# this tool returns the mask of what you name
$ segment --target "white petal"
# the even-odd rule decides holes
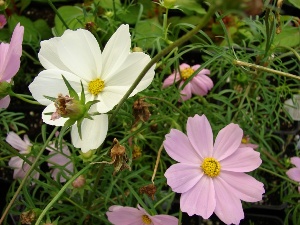
[[[39,73],[39,74],[33,81],[29,86],[29,89],[32,94],[33,98],[37,100],[40,104],[47,105],[53,102],[49,100],[44,97],[44,96],[48,96],[56,98],[59,94],[67,95],[70,93],[69,92],[62,78],[62,75],[67,79],[70,84],[78,93],[81,92],[80,78],[73,74],[65,71],[53,69],[48,69],[50,70],[45,70]],[[83,86],[85,87],[87,82],[83,82]]]
[[[80,139],[77,127],[77,124],[74,124],[71,131],[72,143],[76,148],[81,148],[81,151],[85,153],[89,151],[90,150],[98,148],[103,142],[107,134],[108,126],[108,116],[105,114],[100,114],[102,115],[93,116],[93,120],[85,119],[83,121],[81,125],[81,127],[82,139]]]
[[[58,55],[58,44],[61,39],[61,37],[55,37],[48,40],[43,41],[40,43],[41,47],[41,48],[38,55],[39,60],[44,68],[47,69],[58,69],[66,71],[71,72],[64,64],[60,59]]]
[[[107,43],[103,51],[102,58],[103,56],[103,68],[101,76],[102,81],[103,80],[108,80],[115,72],[124,62],[128,56],[130,52],[130,47],[131,43],[129,29],[129,25],[121,25],[117,30],[111,37]]]
[[[75,74],[88,81],[95,79],[100,76],[101,70],[101,52],[97,41],[93,35],[89,31],[81,29],[74,31],[70,30],[66,30],[64,34],[62,35],[61,40],[58,44],[58,54],[62,62]]]
[[[43,110],[42,115],[43,122],[50,125],[59,126],[63,126],[64,124],[68,119],[69,118],[64,118],[62,117],[58,119],[54,120],[51,120],[51,115],[46,115],[46,113],[52,113],[56,111],[56,107],[55,107],[54,103],[52,103],[49,105]]]

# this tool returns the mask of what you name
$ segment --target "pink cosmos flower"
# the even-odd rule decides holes
[[[18,23],[15,28],[13,33],[12,36],[10,44],[6,43],[1,43],[0,46],[0,82],[10,82],[11,78],[16,75],[20,67],[20,58],[22,54],[22,44],[24,31],[24,27],[19,25],[21,24],[19,23]],[[10,96],[5,96],[4,98],[0,99],[0,108],[7,108],[10,102]]]
[[[7,22],[6,18],[2,13],[0,16],[0,29],[1,29],[5,26]]]
[[[20,154],[22,154],[26,155],[30,153],[32,144],[31,144],[29,139],[27,135],[24,135],[24,140],[21,139],[17,134],[13,132],[9,132],[6,138],[6,142],[7,142],[14,148],[20,151]],[[10,159],[9,164],[10,167],[14,168],[14,172],[13,177],[14,179],[18,179],[18,178],[22,179],[24,178],[26,173],[30,168],[31,167],[20,158],[21,157],[15,156]],[[39,178],[39,173],[33,171],[32,176],[35,180]],[[29,155],[28,160],[32,162],[36,159],[35,158]]]
[[[105,214],[108,216],[108,220],[114,225],[178,225],[178,219],[175,217],[167,215],[160,215],[150,216],[143,208],[138,205],[138,210],[137,208],[129,207],[125,207],[117,205],[116,205],[109,207],[109,211]]]
[[[211,90],[213,86],[213,81],[206,75],[210,75],[210,70],[206,69],[202,69],[202,70],[198,72],[198,74],[193,77],[190,81],[181,91],[181,97],[178,101],[185,101],[191,98],[192,94],[203,96],[207,94],[209,90]],[[191,66],[185,63],[184,63],[180,65],[180,74],[178,71],[174,71],[169,77],[167,77],[163,83],[163,88],[165,88],[171,85],[176,82],[180,81],[179,86],[179,88],[184,84],[185,80],[189,78],[200,66],[198,64],[191,67]]]
[[[256,169],[263,162],[260,158],[260,154],[249,147],[239,147],[243,136],[243,131],[238,125],[232,123],[228,125],[219,132],[214,143],[212,129],[205,115],[195,115],[194,117],[190,117],[187,122],[187,135],[176,129],[172,129],[170,133],[166,135],[164,146],[170,157],[179,162],[171,166],[165,173],[168,184],[174,192],[181,193],[180,204],[181,210],[191,216],[194,214],[199,215],[206,219],[214,213],[226,224],[239,224],[240,220],[244,218],[244,213],[242,207],[241,200],[249,202],[253,202],[260,201],[264,192],[263,184],[252,177],[244,173]]]
[[[300,182],[300,157],[292,157],[291,159],[291,163],[297,167],[289,169],[286,173],[289,178],[297,182]],[[298,190],[300,193],[300,187],[299,185]]]
[[[54,143],[49,146],[51,147],[46,148],[46,149],[51,152],[49,153],[48,166],[52,169],[51,171],[51,175],[54,180],[59,180],[61,183],[66,181],[66,178],[70,177],[71,175],[74,171],[74,167],[72,162],[70,159],[70,153],[69,149],[67,145],[63,144],[62,149],[62,150],[56,148]]]

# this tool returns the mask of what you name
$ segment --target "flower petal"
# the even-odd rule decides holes
[[[217,177],[215,178],[214,179],[214,184],[216,196],[216,204],[215,213],[224,223],[229,224],[239,224],[240,220],[244,218],[244,214],[242,206],[240,199],[236,197],[234,193],[232,193],[232,189],[228,189],[228,184],[227,186],[225,181]]]
[[[154,225],[178,225],[178,219],[176,217],[168,215],[154,215],[156,216],[151,216],[150,219],[152,220],[153,224]]]
[[[215,190],[214,186],[213,179],[207,176],[202,176],[200,181],[191,189],[189,191],[182,194],[180,200],[180,207],[182,211],[188,213],[189,217],[195,214],[201,216],[205,219],[209,218],[212,214],[216,207]]]
[[[241,147],[243,148],[238,148],[233,154],[220,161],[219,161],[221,165],[222,170],[237,172],[249,172],[257,168],[261,165],[262,161],[260,157],[260,153],[256,151],[255,152],[252,148],[246,147]]]
[[[204,75],[197,75],[190,81],[191,83],[192,89],[192,93],[196,95],[203,96],[207,94],[209,90],[211,90],[213,86],[213,81],[208,77]]]
[[[144,214],[144,213],[137,209],[132,207],[114,206],[111,206],[106,214],[108,218],[109,221],[115,225],[130,225],[134,224],[141,225],[142,223],[142,217]]]
[[[43,122],[45,122],[47,124],[57,126],[64,126],[65,122],[70,118],[65,118],[61,117],[55,120],[53,120],[51,119],[51,115],[47,113],[52,113],[56,111],[56,107],[55,107],[54,103],[52,103],[50,104],[43,110],[42,114],[42,118]]]
[[[240,146],[243,135],[243,130],[236,124],[231,123],[221,130],[219,132],[217,136],[215,141],[214,148],[213,157],[214,157],[220,161],[234,153],[238,148]]]
[[[0,109],[3,108],[1,109],[5,109],[9,106],[11,99],[9,95],[5,96],[4,98],[0,99]]]
[[[185,134],[180,131],[175,129],[171,129],[170,133],[166,135],[166,139],[163,143],[165,149],[169,156],[173,159],[179,162],[186,163],[191,163],[195,164],[200,165],[201,161],[201,158],[191,144],[188,138]]]
[[[101,114],[99,115],[93,116],[93,120],[88,119],[84,119],[81,125],[82,140],[81,138],[80,138],[77,127],[77,123],[73,125],[71,131],[72,144],[77,148],[81,148],[81,150],[84,154],[90,150],[98,148],[103,142],[106,137],[108,128],[108,116],[105,114]]]
[[[295,165],[296,167],[300,169],[300,157],[291,157],[291,163]]]
[[[87,82],[95,79],[100,77],[101,70],[102,66],[101,62],[102,62],[101,52],[98,43],[96,39],[90,31],[79,29],[75,31],[70,30],[66,30],[57,44],[57,51],[61,61],[69,68],[69,70]]]
[[[59,94],[67,95],[70,93],[69,92],[62,78],[62,75],[66,78],[74,90],[75,89],[80,94],[81,90],[80,78],[73,74],[65,71],[53,69],[48,69],[50,70],[45,70],[39,73],[39,74],[33,81],[29,86],[29,89],[32,94],[33,98],[37,100],[40,103],[44,105],[48,105],[53,102],[49,100],[44,97],[44,96],[48,96],[56,98]],[[83,87],[87,84],[83,82]]]
[[[189,83],[191,82],[187,83],[185,87],[180,91],[181,96],[179,100],[180,102],[185,101],[191,98],[192,94],[191,88],[192,88],[191,84]],[[182,81],[179,86],[179,90],[181,87],[184,83],[183,81]]]
[[[220,179],[222,179],[222,184],[225,185],[228,190],[232,189],[231,191],[232,195],[234,195],[238,198],[244,201],[251,202],[256,202],[262,200],[262,196],[265,192],[264,188],[264,184],[258,181],[249,175],[244,173],[238,173],[234,172],[222,171],[220,175]]]
[[[173,84],[177,82],[181,79],[180,76],[181,75],[177,72],[175,72],[170,75],[164,80],[163,85],[162,87],[165,88],[172,85]]]
[[[193,117],[189,117],[187,123],[187,135],[190,142],[199,155],[204,159],[204,158],[212,156],[213,146],[213,135],[212,130],[210,124],[205,115],[199,116],[200,115],[196,115]]]
[[[103,80],[109,80],[110,78],[120,66],[122,66],[124,62],[127,58],[130,52],[130,47],[131,43],[129,29],[129,25],[126,25],[122,24],[111,37],[107,43],[103,51],[102,58],[103,56],[103,68],[101,76],[102,81]]]
[[[171,187],[174,192],[180,193],[184,193],[188,191],[194,187],[199,181],[203,175],[203,173],[201,169],[200,171],[200,166],[196,164],[193,164],[177,163],[168,168],[164,175],[167,179],[167,184]]]
[[[293,168],[289,169],[286,173],[289,178],[295,181],[300,182],[300,169],[298,168]]]
[[[28,152],[28,147],[32,145],[33,144],[29,144],[22,140],[17,134],[13,132],[9,132],[6,138],[6,142],[8,143],[14,148],[20,151],[20,153],[28,153],[27,150]],[[26,134],[25,136],[27,136]]]

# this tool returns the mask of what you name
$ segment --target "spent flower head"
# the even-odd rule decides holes
[[[241,142],[243,135],[242,129],[236,124],[231,123],[221,130],[218,134],[213,145],[213,135],[211,127],[205,115],[195,115],[194,117],[190,117],[187,122],[187,135],[176,129],[172,129],[170,133],[166,135],[164,146],[169,156],[179,162],[166,170],[165,174],[168,184],[174,192],[181,193],[180,204],[181,210],[191,216],[195,214],[207,219],[214,213],[226,224],[239,224],[240,220],[244,218],[244,214],[241,201],[253,202],[260,201],[264,192],[263,184],[245,173],[255,169],[263,162],[260,158],[260,154],[249,147],[240,147]]]

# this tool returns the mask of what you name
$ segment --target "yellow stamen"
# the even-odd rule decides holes
[[[195,71],[191,68],[189,67],[190,68],[186,68],[180,71],[181,72],[181,76],[183,80],[185,80],[189,78]]]
[[[209,158],[205,158],[201,166],[201,167],[203,171],[207,176],[214,177],[218,176],[221,170],[221,167],[219,162],[215,159],[211,157],[207,157]]]
[[[98,95],[104,88],[104,81],[98,78],[94,80],[89,82],[88,87],[89,92],[94,95]]]
[[[150,224],[152,224],[152,220],[148,217],[150,216],[144,215],[143,214],[142,219],[143,223],[147,225]]]

